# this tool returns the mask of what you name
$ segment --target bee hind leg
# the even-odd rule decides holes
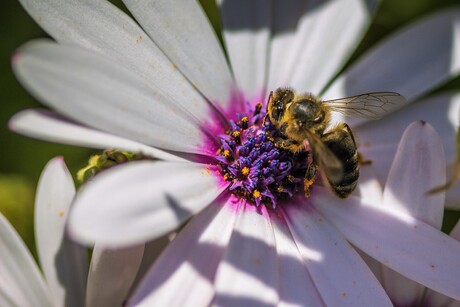
[[[313,184],[315,181],[316,177],[317,169],[316,165],[312,162],[311,162],[308,167],[305,174],[304,181],[304,185],[305,197],[308,198],[310,197],[310,188]]]

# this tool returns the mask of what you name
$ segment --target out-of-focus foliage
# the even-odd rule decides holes
[[[33,251],[32,217],[35,188],[41,171],[48,160],[55,156],[63,155],[73,175],[85,164],[92,151],[87,149],[48,143],[31,139],[11,133],[6,125],[10,117],[18,111],[26,108],[43,107],[24,90],[15,79],[11,70],[10,60],[14,50],[24,43],[32,39],[47,36],[27,14],[17,0],[2,0],[0,4],[0,27],[1,31],[0,52],[0,91],[1,95],[0,112],[0,211],[13,223]],[[427,14],[458,3],[458,0],[408,0],[404,1],[394,0],[383,0],[368,34],[358,48],[351,59],[355,59],[368,48],[399,27]],[[219,33],[220,25],[218,13],[214,0],[200,0],[212,23]],[[458,79],[448,84],[444,88],[460,89],[460,82]],[[120,0],[114,0],[113,3],[126,11]],[[455,221],[456,217],[451,220]]]

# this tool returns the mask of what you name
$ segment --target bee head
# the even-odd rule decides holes
[[[286,88],[278,88],[275,92],[270,94],[269,101],[267,107],[267,111],[271,121],[275,126],[279,126],[282,118],[285,114],[286,110],[291,103],[294,98],[294,93],[292,89]]]

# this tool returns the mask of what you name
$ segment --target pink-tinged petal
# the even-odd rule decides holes
[[[38,268],[32,256],[22,240],[12,226],[0,212],[0,306],[22,306],[26,307],[43,306],[52,306],[52,297]]]
[[[216,273],[215,286],[216,295],[213,304],[220,306],[241,306],[276,305],[279,300],[278,294],[279,270],[276,252],[275,239],[266,206],[256,206],[249,204],[242,204],[235,213],[236,217],[235,225],[223,259]]]
[[[407,126],[415,121],[422,120],[432,125],[437,132],[441,137],[446,156],[446,161],[449,166],[456,158],[456,150],[455,145],[456,133],[460,120],[460,95],[450,94],[440,94],[413,104],[379,121],[366,123],[355,130],[359,145],[359,150],[365,160],[372,161],[371,167],[382,184],[386,182],[386,179],[398,145],[402,135]],[[451,189],[447,194],[447,200],[452,202],[456,200],[452,195],[455,195],[455,189]]]
[[[144,244],[137,245],[120,249],[107,249],[101,248],[96,244],[92,254],[91,263],[88,278],[88,285],[86,295],[86,302],[85,306],[89,307],[108,306],[123,306],[127,298],[128,293],[137,274],[144,252]]]
[[[290,49],[292,53],[285,58],[292,60],[286,64],[292,69],[287,76],[287,84],[302,92],[311,92],[318,95],[342,67],[356,47],[370,23],[370,19],[378,1],[343,0],[341,1],[321,1],[311,3],[300,20],[297,33],[292,46],[283,46],[287,49]]]
[[[211,26],[207,17],[197,1],[145,0],[125,0],[123,1],[139,23],[158,46],[196,88],[200,90],[210,101],[217,102],[225,106],[228,104],[233,81],[224,53],[215,33]]]
[[[70,233],[74,239],[87,244],[96,242],[102,246],[111,247],[119,247],[144,242],[160,236],[176,228],[184,221],[207,206],[225,189],[225,185],[218,183],[217,178],[202,164],[174,162],[150,161],[141,161],[118,166],[103,172],[85,185],[78,194],[71,212],[68,225]]]
[[[167,149],[195,153],[199,152],[198,147],[202,145],[205,138],[199,126],[210,114],[209,107],[203,105],[198,113],[191,112],[191,110],[173,103],[161,92],[155,91],[151,86],[132,72],[112,61],[97,54],[67,45],[60,45],[47,41],[33,41],[22,47],[15,58],[13,67],[16,75],[23,85],[27,88],[44,103],[70,118],[86,125],[150,145]],[[199,102],[187,100],[187,104],[194,105]],[[184,102],[184,96],[180,101]]]
[[[65,225],[73,198],[75,194],[75,189],[72,177],[61,157],[57,157],[50,161],[45,167],[38,184],[35,205],[35,235],[40,265],[54,299],[58,306],[82,306],[84,302],[88,265],[86,249],[65,237]]]
[[[268,45],[270,37],[271,7],[265,0],[247,1],[237,1],[219,0],[218,3],[220,7],[223,26],[222,34],[232,69],[239,87],[245,94],[246,98],[251,99],[260,95],[265,85],[266,78]]]
[[[445,156],[441,139],[431,125],[425,122],[419,121],[411,124],[405,131],[400,142],[386,182],[382,206],[405,212],[413,217],[439,229],[442,224],[445,193],[443,192],[432,195],[427,195],[428,191],[433,188],[442,185],[446,182],[446,167]]]
[[[305,264],[326,306],[391,306],[391,302],[375,277],[357,253],[337,229],[319,214],[309,203],[304,202],[297,205],[293,204],[286,208],[286,217],[289,227]],[[332,207],[342,206],[337,199],[314,199],[315,203],[322,200],[324,206]],[[318,194],[315,189],[313,194]]]
[[[389,208],[378,208],[364,204],[358,198],[351,196],[336,205],[330,205],[338,201],[329,192],[321,188],[316,188],[312,197],[312,201],[317,209],[341,231],[347,238],[351,242],[363,251],[392,269],[409,278],[430,288],[456,299],[460,299],[460,283],[457,282],[460,275],[460,243],[427,224],[397,210]]]
[[[142,78],[143,82],[156,92],[162,93],[167,104],[179,105],[199,114],[206,102],[169,59],[138,25],[135,21],[108,1],[81,0],[77,2],[70,0],[20,0],[22,5],[44,30],[60,43],[78,45],[112,59],[119,65],[123,66],[133,73]]]
[[[191,220],[177,236],[156,262],[146,275],[127,304],[131,306],[163,306],[208,306],[214,297],[214,291],[213,282],[216,270],[224,254],[225,249],[230,238],[235,217],[234,210],[223,198],[206,208]]]
[[[393,91],[401,94],[412,101],[460,73],[460,9],[449,9],[439,12],[410,25],[385,39],[373,48],[335,81],[322,98],[331,99],[350,96],[368,92]],[[366,121],[358,119],[348,121],[352,123],[356,123]]]
[[[278,306],[323,306],[325,305],[307,269],[304,265],[298,249],[287,225],[282,212],[271,212],[270,215],[276,241],[276,247],[278,256],[279,276],[279,286],[278,290],[279,296],[279,301]]]
[[[78,146],[102,149],[112,148],[121,149],[168,161],[185,161],[184,159],[164,151],[127,139],[87,127],[80,125],[65,118],[53,112],[46,110],[34,109],[30,109],[19,112],[12,117],[9,122],[9,128],[15,132],[35,138],[46,140],[48,141]]]

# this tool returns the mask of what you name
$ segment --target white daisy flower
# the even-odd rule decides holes
[[[279,150],[263,135],[269,127],[261,122],[266,109],[259,106],[271,90],[288,85],[300,92],[313,92],[329,99],[376,91],[395,91],[414,101],[459,73],[459,10],[442,11],[402,30],[384,40],[334,80],[366,29],[375,6],[359,0],[330,1],[306,5],[298,0],[287,5],[275,0],[270,6],[264,1],[221,1],[223,36],[230,65],[200,6],[194,1],[124,1],[140,25],[106,1],[23,1],[24,7],[58,43],[42,41],[31,42],[20,49],[12,60],[17,77],[33,94],[58,113],[29,110],[19,114],[10,121],[13,130],[38,138],[98,148],[118,148],[155,156],[164,162],[139,162],[107,171],[88,184],[78,197],[69,221],[69,230],[80,242],[119,246],[141,243],[169,232],[197,213],[154,267],[134,297],[132,303],[216,304],[245,303],[328,305],[391,305],[390,300],[362,259],[348,242],[397,271],[427,286],[454,298],[460,298],[460,284],[451,281],[460,274],[460,262],[454,257],[460,250],[459,243],[399,209],[381,209],[366,204],[381,204],[382,186],[402,132],[414,116],[432,123],[442,134],[448,156],[454,152],[452,139],[459,121],[460,96],[442,96],[415,103],[376,124],[350,120],[360,144],[359,151],[373,164],[363,168],[359,187],[361,198],[353,196],[344,201],[331,196],[328,191],[315,186],[308,201],[301,194],[306,160]],[[426,169],[426,182],[436,186],[445,182],[444,166],[435,170]],[[417,130],[423,132],[419,142],[440,143],[427,126],[419,124]],[[429,147],[436,155],[442,146]],[[439,263],[436,271],[428,263]],[[436,102],[436,112],[431,111]]]
[[[144,244],[131,247],[113,250],[104,249],[96,246],[92,254],[91,264],[88,272],[87,250],[66,238],[65,233],[65,224],[75,191],[72,178],[62,158],[55,158],[48,163],[41,176],[37,191],[35,210],[35,234],[40,267],[38,267],[21,238],[4,217],[0,213],[0,243],[2,247],[0,251],[0,306],[121,306],[125,300],[137,274],[144,250]],[[44,277],[40,272],[41,267]]]

